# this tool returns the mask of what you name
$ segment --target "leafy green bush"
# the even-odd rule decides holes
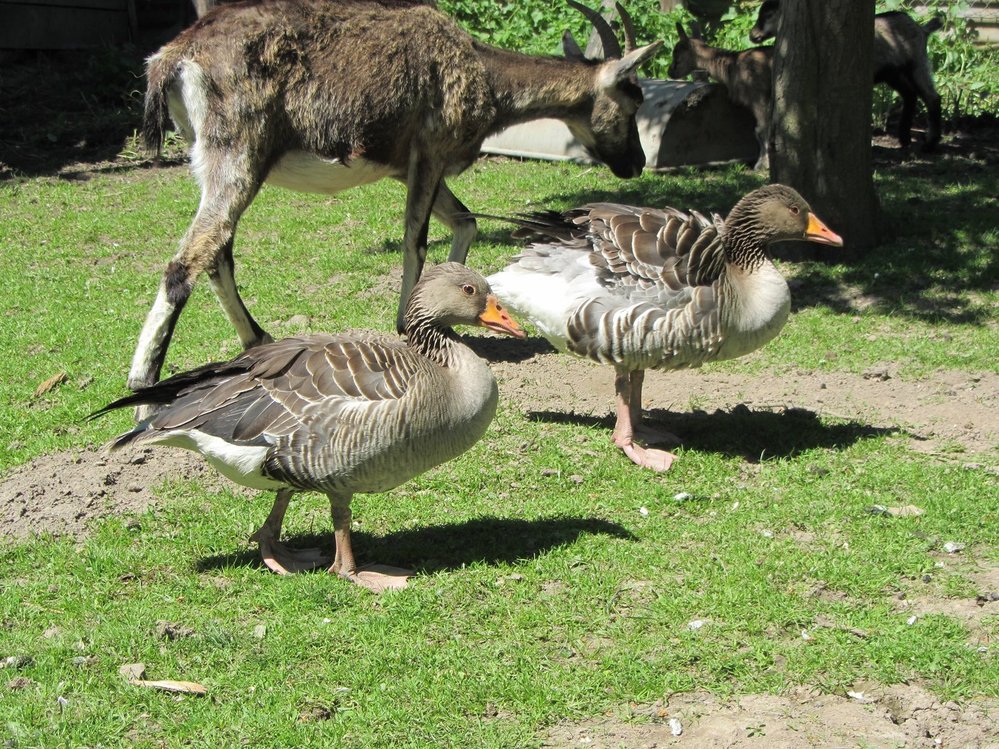
[[[920,10],[916,13],[914,0],[887,0],[878,6],[878,11],[903,10],[924,21],[937,14],[943,19],[944,27],[930,36],[929,51],[935,71],[936,85],[942,97],[945,116],[952,120],[962,116],[976,116],[999,111],[999,67],[996,47],[976,46],[974,34],[962,17],[968,2],[950,2],[946,0],[920,0]],[[560,54],[562,30],[569,29],[583,46],[591,31],[589,22],[564,2],[545,0],[521,0],[517,3],[494,0],[440,0],[439,5],[479,39],[501,47],[537,54]],[[662,38],[667,48],[642,68],[643,75],[664,78],[669,64],[669,52],[677,38],[675,26],[678,21],[688,27],[694,17],[681,7],[663,14],[657,2],[627,3],[628,10],[634,21],[639,44]],[[748,32],[755,21],[758,5],[757,0],[736,0],[717,26],[706,30],[708,38],[718,46],[733,49],[749,48]],[[883,123],[897,99],[895,92],[885,86],[875,88],[874,116]],[[591,7],[597,7],[597,2],[590,0]]]
[[[520,50],[527,53],[558,55],[562,53],[561,39],[563,31],[569,30],[580,45],[584,48],[593,27],[584,16],[561,0],[521,0],[517,2],[499,2],[495,0],[439,0],[438,5],[442,10],[455,18],[472,34],[483,41],[503,48]],[[635,24],[637,40],[640,44],[662,39],[669,48],[676,42],[675,22],[681,21],[687,24],[692,17],[681,9],[665,13],[658,11],[658,2],[627,3],[627,9]],[[670,55],[665,50],[643,66],[642,75],[665,78]],[[595,8],[599,6],[595,0],[581,0]]]
[[[952,121],[963,116],[979,116],[999,112],[999,50],[994,46],[978,45],[976,35],[963,17],[970,5],[965,1],[953,2],[949,0],[930,0],[920,3],[921,8],[929,8],[926,18],[939,16],[944,24],[942,29],[929,36],[928,49],[935,74],[935,83],[943,101],[944,116]],[[899,9],[921,18],[913,9],[915,3],[911,0],[888,2],[887,10]]]

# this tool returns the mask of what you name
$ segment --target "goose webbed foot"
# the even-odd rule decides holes
[[[666,451],[641,447],[630,440],[623,442],[615,439],[615,442],[629,458],[637,465],[659,472],[668,471],[677,456]]]
[[[329,569],[330,573],[336,574],[342,578],[376,593],[380,593],[387,590],[400,590],[408,587],[408,579],[415,573],[411,570],[378,564],[368,564],[351,572],[335,569],[332,565]]]
[[[290,549],[279,541],[284,516],[293,493],[291,489],[280,489],[277,494],[274,504],[267,518],[261,527],[250,536],[250,540],[258,543],[262,561],[271,570],[282,575],[311,570],[327,566],[330,562],[330,556],[317,548],[301,549]]]
[[[378,564],[368,564],[358,568],[354,559],[350,529],[351,524],[350,495],[329,494],[335,533],[336,552],[333,562],[328,568],[328,572],[374,592],[379,593],[388,590],[398,590],[408,586],[408,578],[413,575],[414,571]]]
[[[284,575],[314,570],[318,568],[326,567],[330,562],[330,556],[318,548],[296,549],[289,548],[275,538],[265,526],[260,529],[250,537],[250,541],[256,541],[259,545],[261,559],[266,566],[275,573]]]

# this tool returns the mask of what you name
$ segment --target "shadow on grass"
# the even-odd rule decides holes
[[[516,363],[530,359],[537,355],[553,353],[557,350],[545,339],[539,336],[534,336],[523,339],[517,339],[487,335],[464,335],[461,340],[478,355],[490,362],[505,362]]]
[[[842,449],[863,440],[898,433],[899,429],[875,427],[854,421],[838,424],[823,424],[816,413],[802,408],[789,408],[781,411],[755,410],[740,404],[727,411],[717,410],[711,414],[703,411],[676,412],[653,408],[646,412],[646,423],[662,426],[680,438],[684,447],[693,450],[741,457],[752,463],[793,457],[805,451],[817,448]],[[548,412],[532,412],[527,415],[528,420],[551,423],[565,423],[606,428],[610,432],[614,426],[614,419],[610,416],[602,418],[568,413]]]
[[[582,536],[602,534],[629,540],[636,538],[627,529],[615,523],[597,518],[581,517],[554,517],[529,520],[506,518],[482,517],[454,524],[424,526],[377,536],[361,531],[353,531],[351,535],[354,550],[359,565],[374,562],[410,568],[420,572],[457,569],[476,563],[496,564],[511,563],[540,556],[554,549],[570,545]],[[262,566],[258,553],[253,549],[203,558],[196,563],[196,569],[201,572],[236,566]],[[283,539],[292,548],[318,547],[332,550],[332,526],[328,534],[304,534]]]

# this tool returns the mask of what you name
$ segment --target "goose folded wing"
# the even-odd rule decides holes
[[[418,370],[428,365],[400,341],[373,337],[360,339],[346,336],[316,335],[299,338],[291,338],[249,350],[236,360],[246,366],[242,370],[221,378],[185,395],[154,426],[159,429],[183,428],[200,430],[238,444],[266,444],[305,427],[321,413],[326,422],[338,409],[338,403],[395,400],[405,394]]]
[[[636,302],[647,301],[667,309],[686,304],[689,300],[691,287],[711,285],[721,275],[725,259],[720,239],[721,219],[714,215],[711,220],[696,212],[687,214],[672,208],[660,209],[644,208],[606,203],[588,205],[588,218],[594,251],[591,255],[591,263],[599,269],[598,275],[604,287]]]

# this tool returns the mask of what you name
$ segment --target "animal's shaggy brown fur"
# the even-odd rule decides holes
[[[264,181],[302,190],[332,193],[389,176],[407,184],[401,312],[425,260],[427,227],[431,211],[455,233],[450,258],[462,263],[476,232],[475,221],[442,180],[467,168],[476,159],[483,139],[509,125],[542,117],[560,117],[589,151],[620,177],[638,176],[645,162],[634,116],[642,98],[634,70],[659,47],[659,42],[603,61],[528,56],[479,43],[431,4],[401,0],[246,0],[217,7],[149,58],[144,138],[151,147],[159,144],[171,118],[192,145],[192,169],[203,191],[200,208],[164,278],[141,335],[128,380],[133,389],[156,382],[172,332],[197,276],[207,270],[215,291],[246,347],[269,339],[239,298],[233,275],[232,245],[236,224]],[[593,12],[568,0],[593,19]]]

